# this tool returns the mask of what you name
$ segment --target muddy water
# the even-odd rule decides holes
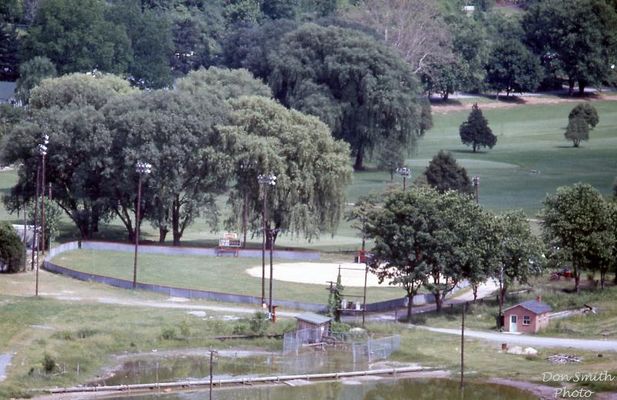
[[[341,352],[323,352],[319,351],[301,354],[297,356],[283,356],[279,354],[271,354],[255,356],[236,355],[229,353],[224,356],[214,357],[213,370],[214,379],[224,379],[232,377],[245,376],[282,375],[363,370],[369,369],[368,363],[364,362],[354,363],[349,354]],[[203,379],[209,377],[209,357],[207,353],[203,356],[191,355],[168,357],[143,357],[127,361],[106,378],[92,383],[98,385],[111,385],[168,382],[180,380]]]
[[[425,400],[533,400],[537,398],[532,395],[514,388],[491,384],[467,384],[463,392],[458,389],[458,382],[450,380],[384,380],[375,381],[356,381],[321,383],[298,387],[290,387],[285,385],[242,389],[233,389],[215,390],[211,399],[220,400],[316,400]],[[208,391],[179,394],[131,397],[132,400],[205,400],[209,399]]]

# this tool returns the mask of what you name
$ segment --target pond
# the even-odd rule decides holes
[[[213,373],[215,380],[241,376],[247,377],[269,375],[285,375],[367,370],[369,366],[367,362],[353,362],[349,353],[337,351],[320,351],[303,353],[297,356],[284,356],[279,353],[262,354],[256,355],[249,352],[241,352],[225,351],[214,358]],[[209,357],[206,352],[205,355],[185,355],[166,357],[143,356],[128,360],[106,377],[91,383],[97,385],[111,385],[170,382],[180,380],[200,380],[209,377]]]
[[[304,386],[292,387],[281,384],[277,386],[227,389],[215,389],[211,398],[215,400],[312,400],[316,399],[325,400],[476,400],[538,400],[534,395],[515,388],[492,384],[468,383],[463,392],[459,391],[458,382],[445,379],[401,379],[397,380],[387,379],[378,380],[317,383]],[[142,396],[134,396],[127,399],[138,400],[209,400],[208,390],[195,392],[174,394],[162,394]],[[117,398],[126,400],[127,396]]]

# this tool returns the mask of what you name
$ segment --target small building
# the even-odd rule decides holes
[[[540,296],[534,300],[526,301],[508,308],[504,312],[504,329],[508,332],[535,333],[549,325],[549,315],[551,311],[551,307],[541,301]]]
[[[313,313],[304,313],[296,317],[297,321],[297,331],[310,330],[312,333],[310,342],[321,342],[324,336],[328,336],[330,332],[331,326],[331,322],[332,318],[325,316]]]

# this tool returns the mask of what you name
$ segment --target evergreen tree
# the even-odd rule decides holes
[[[474,154],[479,147],[486,147],[493,148],[497,141],[496,137],[492,132],[488,125],[488,122],[482,113],[476,102],[473,106],[472,110],[467,120],[461,124],[459,131],[461,138],[463,144],[472,146]]]
[[[449,152],[441,150],[432,160],[429,164],[425,172],[427,183],[438,191],[443,193],[448,190],[455,190],[464,193],[471,193],[472,189],[471,182],[467,174],[466,169],[457,164],[456,159]]]

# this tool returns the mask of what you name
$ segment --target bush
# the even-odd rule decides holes
[[[52,373],[56,368],[56,363],[53,357],[47,353],[44,353],[43,359],[42,362],[43,370],[47,373]]]
[[[171,327],[166,327],[168,328],[163,328],[161,332],[161,338],[165,340],[171,340],[176,339],[176,333],[175,329]]]
[[[263,312],[258,311],[254,315],[249,321],[249,326],[252,333],[256,335],[263,336],[268,328],[269,322],[267,314]]]
[[[25,251],[25,248],[21,240],[11,225],[6,222],[0,222],[0,272],[14,273],[23,270],[23,263]]]

